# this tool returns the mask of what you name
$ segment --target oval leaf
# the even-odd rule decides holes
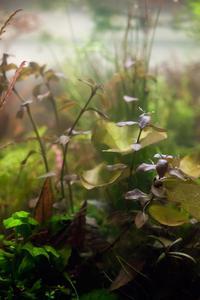
[[[200,177],[200,152],[199,152],[189,155],[185,156],[180,162],[180,169],[185,173],[190,176],[197,178]]]
[[[162,181],[166,190],[168,200],[171,201],[179,203],[183,209],[187,211],[190,215],[194,217],[195,219],[200,220],[200,185],[195,182],[194,181],[189,179],[184,181],[178,178],[174,177],[175,178],[168,178]]]
[[[150,206],[149,211],[150,215],[157,221],[163,225],[172,226],[178,226],[188,222],[189,221],[188,214],[184,211],[182,211],[179,209],[174,205],[169,204],[165,205],[158,204],[154,204]]]
[[[118,165],[119,167],[118,163],[115,168],[115,165],[108,165],[108,167],[105,163],[101,163],[94,168],[90,170],[83,172],[80,178],[82,184],[85,188],[89,190],[98,187],[103,187],[113,183],[121,176],[124,171],[124,168],[119,168]]]

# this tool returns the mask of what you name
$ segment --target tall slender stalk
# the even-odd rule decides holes
[[[27,113],[31,123],[36,136],[38,142],[40,147],[41,153],[43,160],[46,172],[48,173],[49,172],[49,168],[46,154],[46,150],[42,140],[39,133],[38,129],[31,112],[29,104],[28,103],[25,105]],[[25,104],[25,99],[20,95],[16,89],[15,87],[13,90],[15,94],[23,104],[23,101]]]
[[[134,166],[134,157],[135,151],[132,156],[130,167],[129,180],[131,180],[133,170]],[[137,139],[136,144],[139,144],[140,142],[140,138],[143,130],[144,129],[140,128]]]
[[[49,172],[48,161],[47,162],[46,151],[44,145],[41,139],[40,135],[38,131],[37,126],[33,118],[30,108],[29,104],[27,104],[26,107],[27,113],[29,117],[31,123],[36,136],[39,144],[40,146],[41,152],[43,159],[46,171],[47,172]]]
[[[158,28],[158,23],[159,21],[162,8],[163,4],[163,0],[160,0],[160,4],[155,18],[155,23],[154,21],[152,36],[149,43],[149,49],[147,55],[147,59],[146,57],[148,66],[149,68],[149,65],[151,57],[152,50],[155,37],[157,26]]]
[[[74,122],[70,129],[68,133],[68,137],[71,137],[73,133],[73,131],[78,123],[80,119],[86,110],[91,101],[96,94],[96,93],[99,88],[98,84],[93,87],[91,87],[91,92],[89,97],[83,108],[82,108]],[[63,154],[63,159],[62,164],[60,177],[61,187],[61,192],[62,198],[65,198],[64,178],[65,172],[69,173],[68,172],[68,170],[67,157],[69,146],[69,141],[66,145],[65,143]],[[72,212],[74,211],[73,202],[73,195],[70,182],[67,182],[69,193],[69,200]]]

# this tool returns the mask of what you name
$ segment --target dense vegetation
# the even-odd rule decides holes
[[[199,300],[200,290],[200,243],[199,239],[200,201],[200,152],[196,142],[200,134],[197,125],[199,113],[197,106],[198,84],[187,74],[193,74],[194,67],[187,68],[178,75],[167,69],[165,80],[150,71],[149,62],[151,55],[153,37],[148,44],[144,42],[144,52],[142,58],[130,54],[128,39],[131,30],[129,16],[123,44],[122,58],[116,62],[116,73],[103,85],[96,79],[81,79],[74,85],[64,75],[36,62],[23,62],[18,66],[12,62],[12,57],[3,53],[0,69],[0,103],[2,123],[6,128],[6,107],[17,107],[16,119],[12,120],[15,126],[15,132],[0,130],[2,141],[0,145],[0,209],[2,219],[0,241],[0,299],[78,299],[85,300],[150,299],[154,300],[183,299]],[[7,27],[19,11],[15,11],[1,26],[0,33],[2,39]],[[148,35],[149,24],[145,23],[144,33]],[[23,92],[28,81],[31,88]],[[195,70],[196,74],[200,71],[197,65]]]

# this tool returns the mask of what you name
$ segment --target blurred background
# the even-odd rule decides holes
[[[13,55],[13,60],[19,62],[23,60],[39,62],[57,66],[70,63],[72,59],[88,60],[91,55],[97,59],[101,60],[102,66],[107,68],[112,67],[115,51],[121,47],[127,23],[127,16],[131,13],[131,26],[133,31],[137,29],[138,41],[133,35],[128,42],[135,41],[132,45],[132,52],[136,51],[146,25],[145,20],[145,1],[129,0],[60,0],[56,1],[40,0],[28,1],[18,0],[14,1],[10,0],[1,0],[0,5],[1,17],[2,21],[6,15],[17,9],[21,8],[24,10],[15,18],[1,43],[1,51],[6,52]],[[151,61],[151,66],[155,66],[164,62],[173,66],[182,64],[195,62],[199,60],[199,49],[198,45],[199,35],[199,28],[194,27],[199,25],[199,14],[198,1],[188,0],[167,0],[163,1],[157,0],[147,0],[149,26],[153,26],[155,21],[156,15],[162,4],[162,7],[156,29],[155,38],[153,45]]]
[[[156,124],[167,129],[168,133],[168,140],[160,145],[159,151],[172,154],[184,155],[195,149],[199,149],[200,127],[200,7],[200,0],[59,0],[55,1],[47,0],[0,0],[0,20],[2,25],[9,15],[17,9],[23,9],[12,20],[1,38],[0,49],[3,65],[3,54],[7,54],[7,62],[18,65],[24,60],[31,63],[22,76],[17,80],[16,88],[26,100],[34,100],[31,109],[42,136],[47,134],[51,139],[67,129],[88,97],[88,87],[78,81],[79,78],[93,80],[104,85],[104,92],[97,96],[92,104],[95,109],[101,109],[111,120],[118,121],[135,120],[139,113],[138,105],[144,110],[153,112],[153,119]],[[22,143],[20,148],[15,147],[10,148],[4,145],[21,141],[32,133],[32,126],[25,115],[22,121],[19,113],[20,103],[13,93],[6,105],[4,110],[0,112],[0,170],[0,180],[7,187],[0,197],[6,201],[13,195],[10,189],[10,178],[15,181],[21,165],[27,155],[35,146],[29,143]],[[71,161],[74,166],[73,172],[84,164],[88,166],[94,164],[95,158],[88,142],[81,146],[76,144],[73,149],[73,154],[77,151],[76,157],[70,156]],[[30,187],[30,180],[43,172],[40,167],[35,171],[35,159],[29,162],[29,171],[23,173],[20,182],[22,189],[17,191],[16,199],[25,199],[31,188],[35,192],[34,187]],[[79,123],[81,129],[87,130],[94,126],[94,117],[91,113]],[[59,130],[55,130],[56,117],[52,114],[52,104],[56,105],[59,116]],[[11,65],[6,68],[7,78],[11,77],[16,69],[16,65]],[[136,102],[126,103],[127,96],[139,100],[138,104]],[[4,78],[5,69],[1,66],[1,79]],[[152,156],[147,152],[148,159]],[[145,162],[145,153],[142,154]],[[152,149],[154,153],[158,150]],[[4,89],[3,84],[0,88]]]

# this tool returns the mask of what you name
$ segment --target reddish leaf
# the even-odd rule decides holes
[[[37,204],[35,208],[34,215],[35,219],[40,223],[44,223],[46,221],[52,216],[53,200],[53,194],[51,184],[51,180],[48,176],[48,178],[46,178],[40,194]]]
[[[136,216],[135,219],[135,224],[138,229],[142,228],[147,221],[148,219],[148,214],[147,216],[144,212],[140,211],[139,211]]]
[[[164,177],[169,168],[169,164],[167,160],[165,159],[159,159],[157,163],[156,164],[156,170],[159,176],[159,178],[160,178]]]
[[[150,164],[142,163],[142,164],[138,166],[137,171],[141,171],[146,172],[153,170],[155,170],[156,166],[154,164]]]
[[[151,116],[149,114],[145,113],[141,115],[140,114],[139,121],[140,122],[138,122],[141,129],[143,129],[151,124]]]
[[[112,283],[110,287],[110,291],[113,291],[118,289],[124,286],[134,279],[139,273],[140,275],[144,265],[144,261],[137,261],[130,263],[129,263],[121,269],[119,273],[115,279]]]
[[[129,282],[133,280],[134,277],[133,276],[131,272],[127,270],[126,272],[124,269],[121,269],[119,273],[115,279],[112,283],[110,287],[110,291],[113,291],[118,289],[124,286],[129,283]]]
[[[80,248],[83,246],[85,238],[85,234],[86,218],[87,202],[85,201],[82,206],[80,210],[76,215],[69,227],[68,234],[68,241],[71,245],[73,247]]]
[[[85,241],[86,228],[86,216],[87,202],[85,201],[82,206],[80,210],[75,216],[71,223],[69,224],[63,229],[54,237],[53,236],[52,242],[55,247],[60,246],[66,244],[70,244],[72,247],[80,249],[83,245]]]
[[[19,76],[24,67],[26,62],[24,60],[20,65],[18,69],[16,70],[15,74],[9,83],[7,90],[1,97],[0,102],[0,110],[3,107],[6,102],[7,99],[10,95],[11,94],[17,79]]]
[[[148,195],[140,190],[136,188],[137,189],[132,190],[127,192],[125,196],[125,199],[130,200],[141,200],[141,199],[147,202],[147,201],[151,200],[150,199],[149,195]]]

